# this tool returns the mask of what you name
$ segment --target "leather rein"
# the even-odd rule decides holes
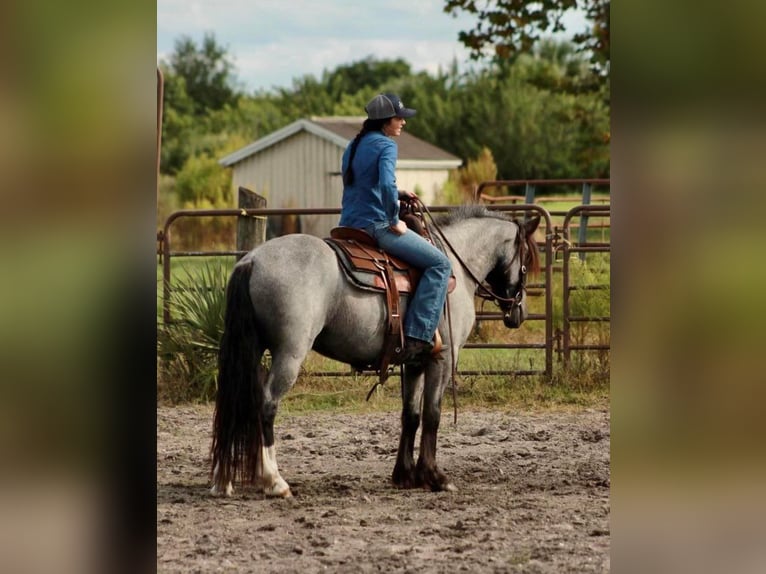
[[[518,228],[519,247],[518,254],[521,265],[519,286],[513,297],[503,297],[493,292],[491,288],[485,286],[483,281],[478,279],[449,241],[426,205],[418,197],[408,200],[421,208],[423,213],[427,214],[430,220],[430,224],[438,231],[440,238],[482,292],[479,296],[494,301],[505,313],[509,313],[512,309],[521,305],[523,295],[526,289],[525,284],[527,270],[524,260],[525,255],[524,250],[526,240],[524,236],[521,224],[515,222]],[[456,382],[457,374],[455,353],[450,350],[451,362],[452,393],[454,410],[454,423],[457,424],[457,409]],[[449,345],[452,345],[453,335],[449,297],[447,296],[445,303],[449,334]],[[513,260],[507,265],[509,270]]]
[[[519,247],[518,252],[518,258],[521,263],[520,274],[520,279],[518,288],[512,297],[506,297],[499,295],[486,286],[482,280],[478,279],[449,241],[426,205],[417,198],[417,202],[429,217],[431,224],[438,232],[442,240],[469,276],[476,284],[479,290],[483,292],[480,297],[491,300],[497,304],[502,310],[507,311],[521,305],[523,295],[526,290],[525,284],[527,269],[524,263],[525,254],[524,251],[526,242],[521,224],[514,221],[518,228]]]

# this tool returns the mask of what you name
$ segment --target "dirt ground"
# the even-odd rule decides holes
[[[459,411],[457,425],[453,425],[452,410],[443,412],[437,455],[440,467],[460,490],[435,494],[422,490],[397,490],[390,485],[399,434],[399,413],[278,415],[276,428],[278,463],[295,496],[291,499],[266,499],[256,492],[239,489],[231,499],[209,495],[207,462],[212,414],[212,406],[158,407],[157,466],[157,565],[160,572],[446,572],[523,572],[527,573],[608,572],[610,541],[610,426],[608,411],[527,414]]]

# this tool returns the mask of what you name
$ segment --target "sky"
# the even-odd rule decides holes
[[[226,48],[233,61],[240,86],[250,92],[278,87],[291,88],[293,79],[308,75],[321,77],[322,72],[372,56],[378,60],[404,58],[415,72],[426,71],[433,74],[440,68],[447,69],[456,58],[461,71],[470,65],[467,51],[458,40],[459,31],[472,29],[476,17],[461,13],[457,18],[443,12],[444,0],[157,0],[157,60],[165,59],[172,53],[175,40],[182,35],[190,36],[199,43],[206,32],[213,32],[218,43]],[[575,14],[566,20],[570,29],[585,26],[582,16]]]

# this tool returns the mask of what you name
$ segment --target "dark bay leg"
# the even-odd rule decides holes
[[[401,431],[400,440],[396,462],[392,476],[392,483],[399,488],[412,488],[421,486],[415,473],[414,452],[415,437],[420,423],[420,414],[423,391],[423,374],[422,369],[415,369],[411,367],[406,367],[402,383],[402,404]]]
[[[456,490],[447,477],[438,467],[436,460],[436,454],[437,438],[440,420],[442,396],[449,377],[449,356],[443,361],[429,364],[426,371],[423,400],[421,442],[416,469],[416,474],[421,485],[433,491]]]

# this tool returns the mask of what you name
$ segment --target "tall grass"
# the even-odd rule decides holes
[[[608,253],[589,253],[583,261],[574,255],[570,260],[570,285],[582,288],[570,292],[570,317],[584,317],[601,318],[610,316],[611,289],[610,282],[610,257]],[[608,380],[610,369],[609,350],[576,350],[571,352],[571,361],[567,369],[567,375],[574,377],[591,377],[598,380]],[[572,345],[610,345],[610,321],[578,321],[570,323],[570,337]],[[563,293],[559,296],[554,296],[554,323],[563,327]]]

